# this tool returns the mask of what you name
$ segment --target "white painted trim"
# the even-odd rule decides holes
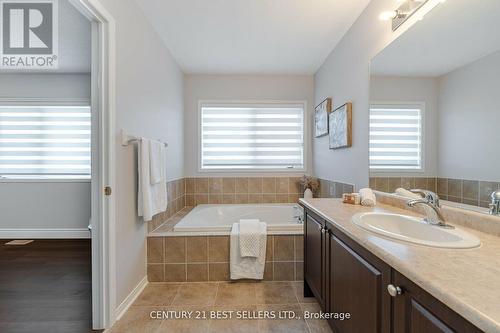
[[[91,237],[90,232],[87,228],[77,228],[71,229],[67,228],[53,229],[5,229],[1,228],[0,231],[0,238],[3,239],[88,239]]]
[[[234,176],[242,176],[245,174],[255,175],[256,174],[301,174],[308,173],[309,164],[309,152],[311,139],[309,135],[309,116],[307,100],[198,100],[197,131],[197,172],[200,174],[224,174],[228,173]],[[303,118],[303,168],[289,169],[202,169],[201,164],[201,110],[204,105],[215,106],[248,106],[250,105],[260,107],[273,106],[277,105],[284,106],[294,106],[301,105],[304,111]]]
[[[36,97],[0,97],[0,105],[24,105],[57,106],[89,106],[91,101],[87,98],[58,98]]]
[[[126,312],[145,288],[148,284],[148,280],[146,275],[136,286],[130,293],[116,309],[115,312],[115,316],[116,320],[119,320]]]

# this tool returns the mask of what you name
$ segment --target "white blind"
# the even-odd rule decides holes
[[[277,105],[264,107],[250,106],[203,106],[201,110],[201,169],[282,169],[291,168],[304,169],[304,109],[302,105]]]
[[[67,179],[73,176],[90,176],[91,153],[90,149],[91,131],[91,112],[89,106],[0,106],[0,175],[62,176]]]
[[[388,169],[394,170],[401,169],[411,169],[415,170],[422,169],[422,106],[417,104],[407,105],[378,105],[372,104],[370,108],[369,154],[370,160],[370,168],[379,170]]]

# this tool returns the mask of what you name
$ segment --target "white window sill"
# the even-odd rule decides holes
[[[13,176],[0,176],[0,183],[90,183],[91,181],[90,176],[86,178],[51,178],[47,177],[47,178],[40,177],[38,178],[17,176],[11,177]]]

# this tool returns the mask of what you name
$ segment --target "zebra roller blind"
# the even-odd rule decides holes
[[[422,170],[422,134],[423,104],[372,104],[370,108],[369,141],[369,153],[370,169],[379,170]]]
[[[89,178],[91,169],[91,108],[87,106],[19,106],[0,106],[0,175],[19,177],[25,176],[45,178]]]
[[[201,169],[304,169],[304,105],[291,105],[277,104],[264,106],[248,105],[226,105],[222,106],[206,105],[201,106]]]

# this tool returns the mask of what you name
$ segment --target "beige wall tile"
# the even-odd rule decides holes
[[[294,261],[294,236],[274,236],[274,261]]]
[[[266,262],[268,262],[273,261],[274,257],[274,244],[273,237],[275,236],[269,235],[267,236],[266,251]]]
[[[245,194],[248,193],[248,178],[242,177],[240,177],[235,179],[235,193]]]
[[[193,194],[187,194],[185,197],[185,205],[188,206],[195,206],[195,198]]]
[[[401,187],[401,177],[390,177],[388,181],[388,191],[391,193],[395,192],[396,189]]]
[[[444,178],[438,178],[437,181],[437,193],[440,195],[446,195],[447,197],[448,189],[448,179]]]
[[[273,273],[273,263],[271,262],[267,262],[265,265],[265,267],[263,279],[265,281],[273,281],[274,274]]]
[[[294,262],[274,262],[274,281],[293,281],[295,278],[295,266]]]
[[[207,262],[202,264],[187,264],[187,281],[190,282],[199,282],[208,281],[208,266]]]
[[[229,281],[230,279],[230,270],[229,263],[209,263],[209,281]]]
[[[195,192],[195,179],[193,178],[187,178],[186,181],[186,193],[189,194],[194,194]]]
[[[262,181],[262,192],[265,194],[275,194],[276,192],[276,178],[274,177],[264,177]]]
[[[238,204],[247,204],[248,202],[248,194],[236,194],[235,197],[235,203]]]
[[[462,196],[462,180],[460,179],[448,179],[448,196],[451,197],[456,197],[461,198]]]
[[[298,236],[294,236],[295,248],[295,261],[303,261],[303,250],[304,252],[303,245],[304,241],[302,235]]]
[[[467,180],[463,180],[463,198],[464,198],[478,202],[479,200],[479,181]]]
[[[264,204],[265,203],[276,203],[276,194],[263,194],[262,199]]]
[[[151,282],[163,282],[164,280],[164,265],[162,264],[147,264],[147,273],[148,281]]]
[[[299,196],[300,198],[299,194],[289,194],[288,197],[288,203],[297,203],[299,200]]]
[[[225,204],[234,204],[235,202],[235,194],[223,194],[222,197],[222,203]]]
[[[162,237],[147,237],[147,262],[150,263],[163,263],[164,261],[164,238]]]
[[[427,187],[427,178],[420,177],[416,177],[415,180],[415,188],[420,189],[426,189]]]
[[[436,178],[427,178],[427,189],[436,193],[437,193],[437,183]]]
[[[204,204],[208,204],[209,200],[209,198],[208,194],[196,194],[195,197],[195,204],[197,205]]]
[[[389,188],[388,177],[377,177],[375,180],[375,189],[379,191],[388,192],[389,190]]]
[[[165,282],[185,282],[186,280],[186,264],[165,264]]]
[[[182,196],[186,194],[185,180],[187,179],[183,178],[179,180],[180,190],[180,195]]]
[[[252,177],[248,178],[248,193],[259,194],[263,193],[262,192],[262,178],[260,177]]]
[[[229,236],[208,236],[209,248],[209,262],[229,262]]]
[[[288,203],[288,194],[276,194],[276,202],[279,203]]]
[[[414,189],[415,187],[415,179],[412,177],[403,177],[401,178],[402,186],[403,188],[408,189]]]
[[[279,177],[277,178],[276,179],[276,189],[277,193],[282,194],[288,194],[289,188],[289,178],[287,177]]]
[[[236,185],[235,187],[236,182],[235,178],[223,178],[223,193],[226,194],[231,194],[235,193],[235,191]]]
[[[186,237],[187,241],[187,262],[190,263],[207,262],[208,258],[208,240],[206,236],[201,236],[199,237]]]
[[[209,180],[209,194],[222,194],[222,189],[223,183],[222,178],[214,177],[210,177]]]
[[[186,237],[165,237],[165,263],[186,263]]]
[[[302,262],[295,262],[295,280],[298,281],[302,281],[304,278],[304,263]]]
[[[220,194],[209,194],[209,204],[222,204],[222,195]]]
[[[195,193],[199,194],[203,194],[208,193],[208,178],[196,178],[195,181]]]
[[[248,203],[253,204],[259,203],[263,203],[263,195],[261,194],[249,194],[248,197]]]
[[[300,183],[299,183],[301,178],[297,177],[289,177],[289,186],[288,193],[300,193]]]
[[[481,181],[479,185],[480,186],[480,190],[479,195],[480,201],[487,202],[491,203],[491,196],[492,192],[498,190],[498,183],[485,181]]]

